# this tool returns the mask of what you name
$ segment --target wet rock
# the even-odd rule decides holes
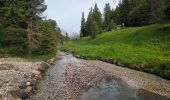
[[[36,78],[41,78],[41,72],[37,70],[33,70],[32,73],[33,75],[32,76]]]
[[[26,82],[22,82],[20,86],[18,87],[21,89],[26,89],[27,87]]]
[[[120,66],[124,67],[125,65],[119,62],[118,61],[117,65]]]
[[[55,65],[55,61],[58,59],[54,58],[47,61],[47,63],[51,65]]]
[[[29,79],[26,83],[27,86],[32,86],[36,85],[37,80],[35,79]]]
[[[38,69],[38,72],[39,70],[42,74],[43,73],[50,67],[51,67],[48,63],[44,62],[43,61]]]
[[[33,86],[29,86],[25,89],[26,93],[32,94],[30,93],[33,93]]]
[[[29,98],[29,94],[23,89],[19,89],[21,90],[16,90],[10,91],[10,93],[13,97],[17,98],[17,97],[22,99],[26,99]]]

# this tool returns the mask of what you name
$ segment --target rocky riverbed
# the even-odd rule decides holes
[[[52,66],[45,62],[32,62],[24,59],[18,58],[0,58],[0,100],[106,100],[104,99],[110,100],[114,99],[115,100],[170,100],[170,81],[160,78],[160,77],[130,69],[103,62],[95,60],[84,60],[76,58],[70,54],[66,54],[60,51],[57,56],[58,56],[58,61],[54,62],[50,60],[49,63],[55,66]]]
[[[38,86],[37,92],[29,99],[32,100],[87,100],[83,98],[88,98],[87,96],[91,95],[90,93],[97,90],[99,93],[93,94],[93,96],[98,96],[95,94],[99,94],[102,92],[98,90],[100,90],[104,87],[100,84],[105,80],[110,80],[108,86],[107,82],[104,82],[105,87],[115,87],[113,88],[116,92],[115,93],[113,89],[108,91],[113,91],[111,96],[110,98],[117,100],[133,100],[146,100],[169,100],[170,96],[170,81],[161,78],[153,75],[137,71],[131,69],[125,68],[99,61],[91,60],[84,60],[78,59],[74,57],[70,54],[66,54],[59,51],[58,56],[61,59],[56,62],[56,63],[54,67],[49,68],[47,72],[45,74],[43,80],[38,83],[37,88]],[[129,98],[123,99],[121,93],[125,96],[129,96],[126,93],[130,95],[128,91],[132,91],[133,96],[128,99]],[[122,98],[117,98],[116,99],[115,94]],[[103,95],[102,98],[105,98],[105,95]],[[96,87],[100,88],[98,89],[94,88]],[[120,91],[124,91],[125,89],[125,93]],[[89,100],[94,100],[92,99],[86,99]],[[124,85],[120,85],[118,84],[123,84]],[[101,99],[99,100],[103,100],[105,99]],[[95,99],[98,100],[100,99]]]
[[[36,87],[35,88],[37,81],[41,79],[42,75],[49,66],[50,68],[50,65],[44,62],[35,62],[29,61],[25,59],[19,58],[1,58],[0,61],[0,100],[18,100],[30,98],[28,97],[33,94]]]

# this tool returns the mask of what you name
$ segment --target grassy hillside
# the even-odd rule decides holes
[[[166,78],[170,79],[170,24],[154,24],[156,25],[151,25],[142,27],[138,27],[128,28],[120,30],[115,30],[98,35],[96,39],[91,39],[90,37],[84,38],[79,41],[72,43],[66,44],[68,45],[63,46],[63,50],[77,54],[84,58],[91,59],[97,59],[110,62],[113,63],[124,66],[143,71],[145,71],[159,75]]]

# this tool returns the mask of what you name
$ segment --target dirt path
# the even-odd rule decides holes
[[[169,100],[167,97],[169,97],[170,99],[170,81],[166,80],[163,79],[153,75],[141,72],[126,68],[118,67],[118,66],[99,61],[85,60],[83,60],[77,59],[70,54],[65,54],[61,52],[60,51],[58,55],[61,59],[57,61],[55,66],[49,69],[46,73],[43,80],[38,84],[38,88],[37,93],[30,98],[32,100],[105,100],[101,98],[99,99],[91,99],[87,96],[92,95],[87,91],[92,91],[97,90],[94,88],[99,86],[99,90],[104,87],[107,87],[112,88],[116,90],[108,96],[113,96],[111,99],[106,99],[108,100],[112,100],[113,98],[116,100],[124,100],[122,96],[127,96],[127,100],[140,100]],[[105,80],[111,82],[111,87],[107,83],[105,84]],[[100,87],[100,85],[103,81],[104,78],[104,82],[105,86]],[[121,88],[123,92],[124,91],[125,91],[123,95],[121,93]],[[122,84],[123,82],[123,87],[118,84]],[[95,93],[97,94],[93,94],[93,97],[94,96],[99,93]],[[131,94],[127,92],[132,91]],[[122,97],[118,99],[115,98],[118,97]],[[124,81],[120,82],[120,79]],[[115,96],[116,93],[116,97]]]

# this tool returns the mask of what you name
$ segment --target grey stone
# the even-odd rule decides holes
[[[43,61],[38,69],[38,71],[42,72],[43,74],[50,66],[48,63],[44,62]]]
[[[23,89],[19,89],[19,90],[10,91],[10,93],[13,97],[17,97],[22,99],[26,99],[29,98],[29,94]]]

